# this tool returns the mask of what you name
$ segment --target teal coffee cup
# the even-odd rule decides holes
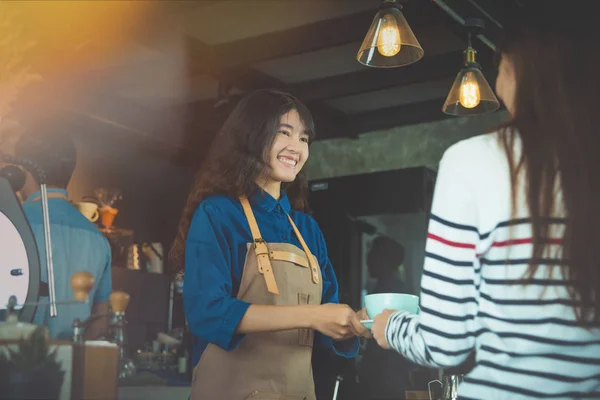
[[[397,311],[407,311],[413,314],[419,314],[419,297],[411,294],[385,293],[380,294],[373,294],[365,296],[365,307],[368,315],[371,319],[381,313],[386,309]]]

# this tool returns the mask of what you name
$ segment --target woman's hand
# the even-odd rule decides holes
[[[348,339],[355,336],[360,336],[365,331],[356,312],[347,305],[330,303],[318,306],[314,309],[315,311],[312,316],[311,328],[316,330],[327,336],[339,341],[340,340]]]
[[[391,349],[391,348],[385,336],[385,331],[389,320],[394,311],[386,309],[380,314],[375,317],[371,330],[375,339],[379,346],[385,349]]]
[[[364,308],[357,312],[357,315],[360,320],[369,320],[370,318],[367,313],[366,310],[366,308]]]
[[[365,308],[364,308],[357,312],[357,315],[360,321],[367,320],[371,319],[370,318],[367,313]],[[362,331],[360,336],[367,338],[373,338],[373,336],[370,330],[361,325],[362,327]]]

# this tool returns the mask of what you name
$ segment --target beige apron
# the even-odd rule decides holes
[[[248,334],[236,349],[228,352],[213,344],[208,345],[194,371],[191,392],[191,400],[316,400],[311,362],[314,331],[307,329],[295,329],[285,331]],[[240,198],[254,241],[249,246],[237,298],[253,304],[278,305],[320,304],[322,293],[322,276],[317,260],[311,253],[289,214],[288,219],[303,249],[287,243],[266,243],[262,238],[249,202],[246,198]]]

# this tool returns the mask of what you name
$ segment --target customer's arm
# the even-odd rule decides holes
[[[479,239],[476,202],[470,189],[469,170],[465,157],[451,148],[444,156],[441,162],[437,179],[426,245],[423,276],[421,284],[420,315],[412,315],[407,312],[398,312],[377,317],[373,328],[375,336],[380,344],[391,347],[412,361],[421,365],[446,367],[460,365],[468,356],[474,347],[478,328],[476,318],[478,307],[478,289],[480,282],[480,267],[476,249]]]

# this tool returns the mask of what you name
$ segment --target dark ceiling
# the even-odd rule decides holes
[[[377,10],[379,1],[363,0],[354,12],[277,31],[211,45],[192,38],[196,54],[211,54],[207,61],[204,56],[194,67],[195,72],[212,74],[221,84],[220,107],[214,108],[218,99],[207,99],[191,104],[194,126],[189,142],[198,144],[199,131],[206,138],[216,131],[241,94],[226,95],[229,88],[237,88],[244,92],[269,87],[288,91],[307,103],[315,118],[319,139],[346,138],[370,131],[398,126],[452,118],[442,113],[441,108],[453,80],[461,66],[467,36],[466,29],[441,6],[446,6],[463,18],[482,18],[487,26],[483,33],[493,43],[497,42],[502,26],[518,4],[512,0],[447,0],[437,3],[430,0],[402,0],[404,14],[425,52],[425,56],[419,61],[408,66],[388,69],[365,67],[356,62],[355,55]],[[491,86],[495,80],[494,51],[477,39],[473,44],[478,52],[478,59]],[[342,9],[349,1],[333,1]],[[320,70],[320,77],[310,73],[314,69]]]
[[[315,116],[320,139],[347,137],[374,130],[447,118],[440,110],[454,78],[461,67],[463,49],[466,45],[466,30],[432,1],[420,0],[404,1],[404,14],[425,51],[423,59],[409,66],[387,69],[360,66],[354,56],[377,10],[377,1],[370,9],[285,30],[211,46],[195,41],[199,53],[211,54],[209,65],[199,65],[199,70],[208,71],[223,84],[246,91],[268,87],[276,88],[290,92],[306,102]],[[256,66],[270,62],[276,66],[278,60],[293,58],[299,64],[294,67],[310,71],[318,59],[309,55],[345,46],[349,48],[343,63],[356,66],[353,71],[331,69],[326,76],[315,78],[299,76],[290,81],[276,76],[273,72]],[[500,29],[485,13],[501,24],[505,18],[506,10],[501,1],[446,0],[446,4],[464,18],[484,18],[488,28],[484,33],[494,42]],[[215,117],[214,98],[194,103],[193,108],[199,123],[210,132],[219,126],[223,119]],[[475,46],[479,53],[478,58],[490,83],[494,81],[493,51],[477,40]],[[218,116],[226,115],[240,95],[229,96],[230,102],[219,109]],[[280,62],[280,68],[285,68],[285,63]]]
[[[466,29],[439,5],[445,5],[462,18],[482,18],[486,24],[484,35],[495,43],[504,24],[517,6],[519,0],[402,0],[404,15],[426,53],[421,60],[408,66],[388,69],[366,67],[356,61],[356,54],[380,4],[380,0],[203,0],[196,1],[128,2],[132,4],[152,4],[153,10],[145,16],[145,29],[134,30],[132,44],[123,51],[118,62],[106,62],[107,66],[94,65],[95,76],[87,72],[79,81],[95,82],[94,93],[85,101],[78,101],[79,113],[129,132],[144,149],[154,154],[177,153],[176,162],[188,165],[197,165],[207,150],[214,135],[242,94],[260,88],[275,88],[293,93],[306,103],[315,117],[318,139],[351,138],[370,131],[449,118],[441,109],[448,91],[462,64],[462,53],[466,45]],[[478,59],[491,86],[495,80],[494,52],[479,40],[474,40]],[[89,53],[112,45],[106,42],[86,40]],[[177,36],[176,46],[167,40]],[[48,59],[48,54],[40,53],[40,58]],[[175,136],[175,125],[180,132]]]

